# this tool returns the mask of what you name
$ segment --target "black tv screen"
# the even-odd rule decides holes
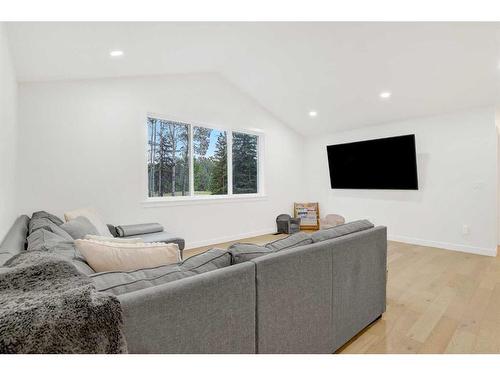
[[[418,190],[417,165],[416,161],[415,138],[413,134],[401,136],[327,146],[331,186],[332,189],[387,189]]]

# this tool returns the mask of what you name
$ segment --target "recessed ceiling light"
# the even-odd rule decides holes
[[[312,110],[310,111],[309,112],[309,116],[312,117],[317,117],[318,114],[317,111]]]
[[[392,94],[388,91],[384,91],[379,94],[380,98],[385,99],[386,99],[390,98]]]
[[[114,50],[110,52],[110,56],[113,57],[119,57],[124,55],[124,52],[120,50]]]

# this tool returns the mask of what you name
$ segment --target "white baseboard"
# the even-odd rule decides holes
[[[234,235],[215,238],[210,239],[201,241],[190,242],[186,244],[186,249],[190,249],[204,246],[208,246],[214,244],[221,243],[238,240],[250,237],[253,237],[267,234],[271,234],[276,232],[276,228],[274,226],[273,228],[269,228],[251,232],[242,233]]]
[[[474,247],[466,245],[457,244],[442,242],[421,239],[403,236],[395,235],[389,235],[388,240],[418,245],[445,249],[448,250],[463,252],[481,255],[490,256],[497,256],[497,248],[488,248]]]

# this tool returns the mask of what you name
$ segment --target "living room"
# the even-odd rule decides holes
[[[270,19],[288,22],[242,22],[238,17],[203,21],[112,19],[61,17],[57,19],[0,17],[0,193],[3,198],[0,213],[0,353],[257,354],[473,354],[500,353],[500,264],[497,259],[500,228],[500,171],[498,96],[498,22],[452,22],[444,17],[437,22],[408,22],[397,14],[388,22],[325,20]]]

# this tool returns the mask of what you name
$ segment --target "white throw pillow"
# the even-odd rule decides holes
[[[101,236],[97,235],[93,235],[87,234],[89,235],[85,235],[84,239],[97,241],[102,242],[124,243],[144,243],[144,240],[140,238],[120,238]]]
[[[91,240],[75,240],[75,246],[78,252],[83,255],[89,265],[97,272],[120,271],[130,271],[177,263],[181,260],[179,248],[177,244],[171,243],[167,244],[163,243],[123,243],[119,244],[115,242],[103,242]]]
[[[113,237],[109,230],[107,226],[102,220],[97,212],[92,208],[82,208],[71,211],[67,212],[64,215],[66,221],[69,221],[75,219],[80,216],[86,217],[95,227],[99,235],[109,237]]]

